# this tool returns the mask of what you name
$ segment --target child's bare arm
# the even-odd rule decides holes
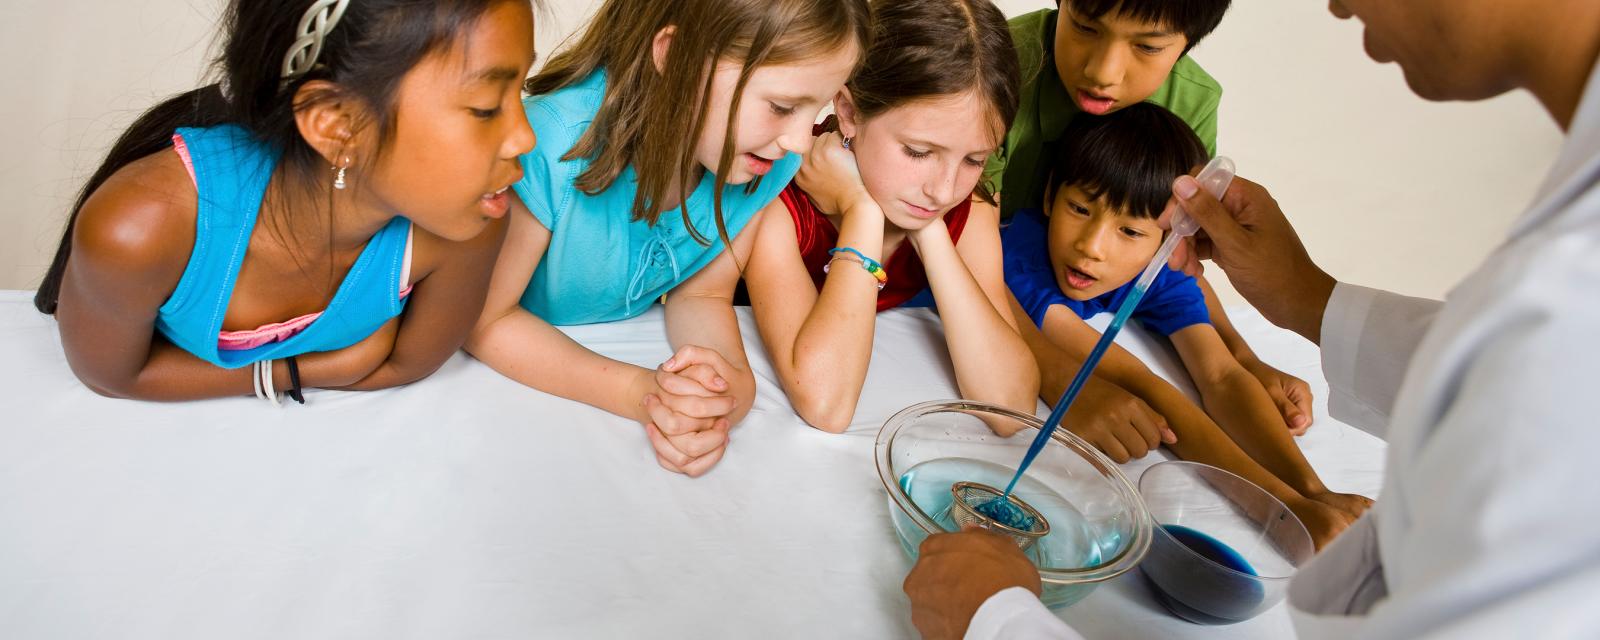
[[[550,241],[550,232],[518,201],[514,199],[506,239],[495,265],[483,311],[465,344],[468,352],[497,371],[528,386],[568,399],[576,400],[643,424],[663,468],[697,477],[719,461],[726,440],[727,422],[721,417],[733,410],[733,398],[701,397],[691,391],[699,386],[663,369],[652,370],[607,358],[581,345],[555,327],[520,306],[519,301]]]
[[[1207,324],[1196,324],[1173,333],[1171,339],[1200,394],[1205,410],[1239,447],[1274,474],[1306,496],[1328,491],[1294,442],[1293,436],[1281,427],[1282,419],[1270,397],[1257,379],[1236,360],[1214,328]]]
[[[1064,418],[1063,423],[1070,431],[1084,438],[1118,462],[1141,457],[1164,442],[1171,443],[1175,437],[1165,418],[1144,401],[1128,391],[1098,375],[1092,375]],[[1082,364],[1082,355],[1073,356],[1053,343],[1036,327],[1026,312],[1007,288],[1006,297],[1019,333],[1036,360],[1041,384],[1040,395],[1047,404],[1054,405],[1067,388]]]
[[[798,415],[815,428],[836,433],[846,430],[853,418],[870,362],[875,327],[877,291],[873,276],[858,266],[845,261],[836,262],[818,293],[799,253],[794,222],[781,201],[775,201],[765,209],[755,251],[744,276],[756,321],[779,381]],[[871,210],[847,212],[838,245],[854,247],[870,256],[881,256],[883,217],[875,202],[863,197],[855,206]]]
[[[1149,369],[1143,362],[1119,345],[1111,344],[1097,365],[1094,374],[1120,386],[1142,397],[1146,397],[1152,389],[1176,389]],[[1087,357],[1101,337],[1101,332],[1090,326],[1067,307],[1053,304],[1046,313],[1041,331],[1046,338],[1069,356],[1079,361]]]
[[[174,153],[159,153],[137,161],[117,172],[86,203],[74,228],[72,256],[64,273],[56,316],[69,366],[87,387],[105,396],[162,401],[177,401],[252,394],[252,368],[222,369],[158,337],[155,326],[158,311],[184,273],[194,242],[196,194],[185,169]],[[334,387],[350,384],[370,373],[387,356],[393,333],[381,331],[372,338],[346,349],[300,358],[302,385],[309,387]],[[274,380],[278,389],[289,387],[287,366],[278,364]]]
[[[1006,300],[1008,294],[1002,275],[1000,238],[998,231],[998,210],[989,204],[973,201],[959,244],[952,244],[944,220],[938,220],[913,236],[939,309],[961,397],[993,403],[1028,414],[1036,408],[1039,385],[1037,364],[1017,330]]]
[[[1324,502],[1328,490],[1311,473],[1311,482],[1290,472],[1287,477],[1300,479],[1307,488],[1302,489],[1279,475],[1273,468],[1293,469],[1293,460],[1305,461],[1287,432],[1280,428],[1266,429],[1257,423],[1253,429],[1259,433],[1267,432],[1289,441],[1285,450],[1281,441],[1275,446],[1260,446],[1260,441],[1246,438],[1270,465],[1265,464],[1243,447],[1201,407],[1178,389],[1152,373],[1130,354],[1114,345],[1104,356],[1097,369],[1127,388],[1163,417],[1177,437],[1167,445],[1181,458],[1218,467],[1239,475],[1264,489],[1283,502],[1305,522],[1319,547],[1327,542],[1353,518],[1352,512],[1337,509]],[[1059,309],[1072,317],[1059,319],[1053,324],[1058,330],[1055,336],[1047,334],[1051,342],[1061,342],[1073,348],[1062,350],[1087,353],[1100,335],[1067,310]],[[1232,384],[1238,385],[1242,379],[1258,394],[1264,394],[1259,384],[1245,374],[1232,377]],[[1216,347],[1224,353],[1220,339],[1212,332]],[[1265,409],[1270,420],[1277,419],[1268,404]],[[1063,326],[1075,329],[1068,335],[1061,335]],[[1080,329],[1065,320],[1077,321]],[[1053,326],[1047,314],[1047,327]]]
[[[732,251],[724,251],[707,266],[668,293],[666,307],[666,325],[669,343],[678,351],[690,346],[707,351],[691,357],[700,369],[694,372],[683,371],[692,377],[709,381],[711,374],[725,382],[705,391],[711,394],[730,396],[736,401],[734,408],[725,415],[730,424],[737,424],[749,411],[754,401],[756,383],[748,362],[738,322],[732,307],[734,294],[741,276],[740,265],[748,264],[764,213],[759,213],[734,240]]]
[[[371,374],[346,388],[354,390],[379,389],[410,383],[432,373],[462,346],[477,317],[471,310],[482,309],[488,284],[508,223],[503,219],[492,223],[474,239],[457,243],[437,238],[419,229],[413,232],[417,244],[414,255],[421,256],[423,251],[438,255],[437,267],[417,280],[388,356]]]
[[[526,385],[565,398],[575,400],[645,423],[649,419],[640,401],[639,383],[651,373],[647,369],[607,358],[588,349],[520,305],[520,299],[547,248],[551,233],[514,199],[507,234],[495,266],[483,310],[465,344],[468,352],[500,373]]]
[[[1233,325],[1214,290],[1204,276],[1195,277],[1204,294],[1210,321],[1233,356],[1264,387],[1292,434],[1302,435],[1313,423],[1312,398],[1310,387],[1304,380],[1281,371],[1261,361]]]

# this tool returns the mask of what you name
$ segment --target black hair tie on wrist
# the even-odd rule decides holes
[[[291,387],[286,394],[298,403],[304,405],[305,401],[303,396],[297,362],[295,356],[291,356],[285,359],[290,379]]]

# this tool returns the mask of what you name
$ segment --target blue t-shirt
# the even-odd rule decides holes
[[[693,227],[711,240],[709,246],[700,244],[688,230],[677,207],[662,213],[654,226],[633,219],[631,213],[638,182],[632,166],[625,169],[608,189],[591,196],[576,189],[575,180],[591,165],[587,159],[561,160],[592,122],[604,95],[607,80],[604,71],[597,71],[580,82],[545,95],[525,98],[524,110],[537,136],[537,147],[520,159],[526,175],[512,187],[516,195],[551,234],[550,243],[519,303],[525,308],[555,326],[616,321],[641,314],[657,299],[706,266],[725,249],[716,232],[714,201],[715,177],[707,171],[686,201]],[[728,236],[733,237],[788,184],[800,167],[801,157],[791,153],[780,159],[756,185],[725,185],[722,196],[722,209]]]
[[[1009,288],[1036,325],[1042,326],[1046,313],[1052,305],[1063,305],[1085,320],[1103,312],[1114,314],[1133,287],[1133,279],[1111,291],[1086,301],[1078,301],[1064,295],[1056,279],[1048,248],[1048,219],[1036,208],[1018,212],[1002,230],[1005,278]],[[1210,324],[1203,292],[1192,276],[1164,267],[1130,316],[1149,329],[1166,336],[1196,324]]]

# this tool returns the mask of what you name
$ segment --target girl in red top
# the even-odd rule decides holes
[[[875,37],[859,71],[834,100],[839,131],[819,134],[794,183],[763,212],[745,280],[758,327],[781,383],[800,417],[821,430],[840,433],[851,423],[870,360],[876,312],[900,305],[929,288],[939,309],[961,396],[1033,414],[1039,383],[1031,353],[1017,333],[1005,294],[996,204],[979,182],[987,158],[1001,145],[1018,103],[1019,72],[1005,18],[988,0],[884,0],[874,3]]]

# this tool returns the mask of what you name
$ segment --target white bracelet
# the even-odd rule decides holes
[[[260,368],[260,361],[252,363],[252,368],[251,375],[255,398],[265,400],[265,396],[261,385]]]
[[[266,399],[272,403],[275,408],[281,408],[281,404],[276,390],[274,385],[273,376],[272,360],[268,359],[259,363],[261,383]]]

